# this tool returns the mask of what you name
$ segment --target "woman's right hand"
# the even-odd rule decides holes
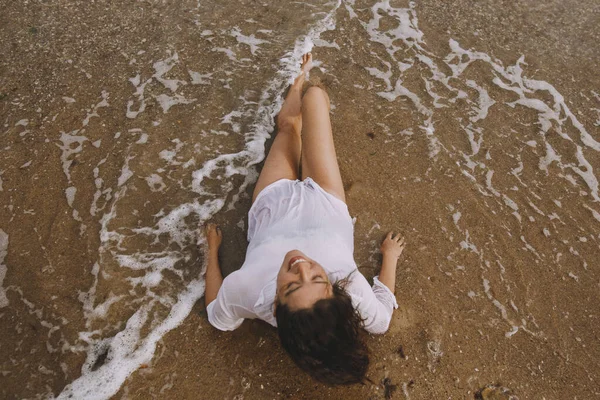
[[[218,251],[219,248],[222,242],[222,233],[220,228],[217,224],[211,223],[205,224],[205,233],[207,241],[209,251]]]
[[[393,236],[393,232],[389,232],[381,245],[380,249],[383,255],[393,257],[397,259],[400,257],[404,249],[405,243],[404,239],[399,233],[395,236]]]

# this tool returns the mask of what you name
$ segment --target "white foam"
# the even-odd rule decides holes
[[[145,112],[146,105],[144,93],[145,87],[152,81],[152,77],[140,84],[141,76],[139,74],[134,77],[129,79],[136,89],[134,96],[137,97],[137,101],[141,104],[136,111],[132,110],[132,106],[134,105],[134,100],[128,100],[127,106],[126,117],[132,119],[137,117],[139,113]]]
[[[223,124],[227,124],[231,125],[233,132],[238,133],[240,132],[241,128],[240,124],[234,122],[234,119],[241,117],[244,113],[238,110],[234,110],[229,113],[221,118],[221,123]]]
[[[486,118],[488,114],[489,108],[496,103],[489,95],[486,89],[485,89],[472,80],[467,80],[466,83],[469,87],[473,88],[479,92],[478,104],[473,110],[472,115],[470,119],[473,123],[477,122],[478,120],[482,120]]]
[[[203,74],[194,71],[188,70],[188,73],[192,79],[191,84],[196,85],[210,85],[213,73],[209,73]]]
[[[177,52],[174,52],[171,56],[163,60],[158,61],[153,64],[153,68],[155,69],[155,73],[152,77],[162,84],[167,88],[173,92],[176,92],[180,84],[181,85],[185,85],[188,83],[181,80],[173,79],[169,79],[164,77],[179,61]]]
[[[463,231],[465,235],[465,239],[460,242],[459,245],[461,249],[470,251],[476,254],[480,254],[480,252],[476,245],[471,241],[470,234],[468,230]]]
[[[141,133],[140,138],[134,143],[139,144],[146,144],[148,141],[149,135],[146,133]]]
[[[104,89],[101,93],[102,100],[99,103],[95,104],[87,114],[85,118],[82,123],[83,127],[87,126],[92,117],[99,117],[98,110],[100,108],[109,106],[108,99],[110,94],[106,91]]]
[[[90,329],[94,321],[105,318],[112,304],[114,304],[121,300],[124,296],[117,296],[111,293],[106,297],[102,303],[96,304],[96,293],[98,281],[98,276],[100,268],[99,264],[95,263],[92,268],[91,273],[93,277],[93,284],[87,292],[79,292],[78,300],[83,304],[83,313],[85,317],[86,328]],[[80,337],[84,339],[87,343],[94,343],[89,337],[99,332],[97,331],[92,332],[80,332]]]
[[[555,162],[561,166],[561,158],[556,152],[550,143],[546,142],[545,145],[546,153],[544,157],[540,157],[539,164],[539,168],[544,171],[548,174],[548,166]]]
[[[570,273],[569,271],[568,276],[577,282],[579,282],[579,277],[571,272]]]
[[[464,130],[467,134],[468,139],[471,146],[471,152],[472,150],[471,156],[477,155],[481,147],[483,140],[483,136],[482,134],[483,128],[479,127],[474,127],[471,123],[467,126],[463,126]],[[476,135],[478,136],[476,140]]]
[[[592,214],[592,215],[596,220],[600,222],[600,212],[597,211],[589,206],[585,204],[582,206],[589,210]]]
[[[433,112],[422,104],[420,98],[416,94],[412,92],[402,84],[402,80],[398,79],[393,90],[384,92],[378,92],[377,94],[382,97],[389,101],[393,101],[400,97],[405,97],[411,100],[417,110],[424,115],[430,116]]]
[[[145,178],[146,182],[153,192],[159,192],[163,191],[166,186],[161,176],[157,174],[151,174],[151,175]]]
[[[523,243],[524,243],[525,247],[524,249],[533,253],[536,257],[536,258],[541,260],[542,258],[536,249],[530,244],[527,241],[523,235],[521,235],[520,238]]]
[[[581,146],[576,146],[576,157],[579,162],[578,166],[571,164],[567,165],[584,180],[590,190],[593,197],[596,202],[600,201],[599,192],[598,194],[599,186],[598,180],[594,174],[592,165],[586,159],[583,154]]]
[[[100,211],[104,208],[104,206],[100,207],[98,205],[98,200],[104,195],[105,205],[112,197],[112,189],[110,188],[103,190],[102,189],[104,183],[103,179],[99,175],[99,167],[107,161],[107,157],[102,159],[93,170],[94,177],[94,181],[96,188],[96,192],[94,193],[94,197],[90,206],[90,213],[93,217]]]
[[[176,105],[181,104],[189,104],[194,102],[198,99],[192,98],[194,99],[188,99],[183,96],[184,95],[176,94],[174,96],[170,96],[165,94],[162,94],[155,97],[159,104],[163,110],[163,113],[167,113],[170,108]]]
[[[156,61],[153,65],[155,72],[149,79],[142,81],[140,73],[129,79],[129,80],[136,89],[134,96],[136,100],[128,100],[126,114],[127,118],[133,119],[146,110],[145,90],[146,86],[156,80],[172,93],[172,96],[164,93],[154,96],[163,110],[163,113],[167,113],[172,106],[179,104],[190,104],[198,99],[187,99],[184,95],[176,93],[180,86],[187,85],[186,81],[178,79],[170,79],[165,76],[180,62],[177,51],[172,54],[169,52],[170,56],[165,59]],[[192,79],[192,84],[208,84],[210,81],[204,81],[203,78],[209,77],[213,74],[202,75],[192,71],[188,71]],[[134,110],[133,107],[137,100],[139,104],[138,110]]]
[[[250,47],[251,55],[255,55],[259,48],[259,45],[269,43],[269,41],[256,38],[254,34],[252,34],[249,36],[243,35],[238,27],[236,27],[231,30],[231,36],[235,37],[238,43],[244,44]]]
[[[76,187],[72,186],[65,189],[65,193],[69,207],[73,207],[73,204],[75,196],[77,190]]]
[[[226,48],[216,47],[212,49],[212,51],[221,52],[225,54],[230,60],[235,62],[239,62],[239,61],[236,56],[235,52],[230,49]]]
[[[78,135],[79,130],[76,130],[69,133],[61,132],[61,136],[59,140],[62,142],[62,145],[56,145],[62,150],[61,159],[63,171],[69,182],[71,181],[71,178],[69,169],[74,160],[70,158],[73,155],[79,153],[83,150],[83,143],[88,140],[86,136]]]
[[[10,303],[6,295],[6,291],[3,285],[4,280],[6,276],[7,270],[7,266],[3,264],[6,256],[9,242],[9,237],[7,233],[0,229],[0,308],[6,307]]]
[[[526,142],[527,145],[534,148],[537,147],[537,142],[535,140],[531,140]]]
[[[392,75],[391,64],[384,61],[383,63],[387,66],[388,70],[385,72],[373,67],[365,67],[369,74],[379,79],[383,80],[386,85],[386,91],[388,92],[392,90],[392,86],[390,80]],[[390,101],[390,97],[381,96],[389,100]],[[393,101],[395,97],[391,99]],[[382,95],[378,93],[380,96]]]
[[[543,232],[546,237],[550,237],[551,234],[548,228],[543,228]]]
[[[314,45],[318,47],[324,47],[335,48],[339,50],[340,50],[340,46],[334,41],[335,42],[329,42],[322,39],[315,39],[314,41]]]
[[[182,163],[176,160],[177,152],[181,150],[184,145],[185,144],[178,139],[173,139],[171,142],[175,144],[175,148],[171,150],[166,150],[168,149],[163,150],[159,153],[159,157],[164,160],[170,165],[175,166],[181,165]]]
[[[493,305],[499,310],[503,319],[511,325],[511,330],[505,333],[505,337],[509,338],[513,336],[520,328],[519,324],[514,322],[510,317],[509,319],[508,313],[506,307],[495,298],[492,294],[490,285],[489,280],[484,278],[483,281],[484,291],[489,300],[492,301]]]
[[[456,211],[452,216],[453,221],[456,226],[458,226],[458,221],[460,220],[462,213],[458,211]]]
[[[534,80],[525,78],[524,82],[527,87],[539,91],[545,91],[551,94],[555,102],[555,109],[563,112],[573,125],[579,132],[581,141],[588,147],[596,151],[600,151],[600,142],[596,141],[587,131],[581,123],[570,110],[565,101],[562,95],[558,92],[554,86],[544,81]]]
[[[119,176],[117,186],[121,186],[125,184],[133,175],[133,171],[129,168],[129,161],[135,157],[131,156],[128,156],[125,161],[121,171],[121,175]]]
[[[104,364],[95,370],[91,370],[95,362],[95,357],[89,357],[82,369],[82,376],[65,387],[56,399],[84,398],[91,400],[108,399],[117,392],[126,378],[143,364],[151,363],[158,341],[168,332],[177,326],[189,313],[193,305],[199,297],[197,293],[204,293],[204,282],[200,280],[194,280],[188,285],[187,289],[178,296],[177,302],[173,305],[167,318],[161,322],[144,338],[140,337],[140,332],[148,318],[152,303],[147,306],[142,306],[127,322],[126,327],[111,340],[106,342],[105,346],[109,347]]]

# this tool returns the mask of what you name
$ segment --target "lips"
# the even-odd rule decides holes
[[[301,262],[302,261],[306,262],[307,261],[304,257],[300,256],[296,256],[291,258],[288,265],[288,269],[291,269],[293,265],[297,262]]]

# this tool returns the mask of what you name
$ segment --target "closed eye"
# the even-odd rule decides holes
[[[287,287],[284,289],[288,291],[284,294],[285,298],[295,291],[302,287],[302,285],[298,282],[292,282],[285,286]],[[316,275],[316,276],[312,278],[312,282],[319,283],[327,284],[328,280],[324,278],[324,277],[320,275]],[[298,285],[294,288],[290,290],[293,284],[297,284]]]

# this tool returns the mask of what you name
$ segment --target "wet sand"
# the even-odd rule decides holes
[[[520,94],[493,84],[492,62],[476,60],[448,84],[468,94],[462,98],[430,78],[434,70],[420,56],[430,56],[444,76],[451,76],[450,40],[513,67],[524,54],[523,76],[552,84],[592,140],[600,141],[600,32],[596,22],[600,7],[596,2],[502,3],[487,1],[419,2],[412,8],[425,44],[417,51],[398,40],[398,60],[421,60],[403,72],[393,63],[387,47],[368,38],[365,26],[373,2],[343,3],[334,13],[336,29],[323,31],[313,53],[324,69],[313,71],[329,88],[335,142],[351,215],[355,218],[355,260],[368,279],[378,272],[378,245],[388,230],[401,230],[408,243],[398,269],[396,293],[399,305],[387,334],[368,338],[372,354],[368,384],[335,389],[316,383],[296,368],[279,347],[276,331],[262,321],[246,321],[236,332],[222,333],[210,326],[200,299],[180,325],[160,338],[153,358],[136,369],[113,398],[293,399],[473,398],[476,391],[491,383],[510,388],[519,399],[599,398],[599,297],[600,207],[593,187],[600,156],[562,108],[544,136],[540,134],[542,111],[515,104]],[[249,171],[228,176],[226,167],[207,174],[199,191],[193,174],[208,160],[243,149],[256,125],[257,103],[267,108],[283,90],[266,88],[281,68],[279,61],[323,14],[312,15],[312,9],[331,11],[335,4],[228,2],[206,5],[182,1],[175,6],[152,2],[126,3],[37,3],[25,6],[5,2],[0,20],[0,114],[3,125],[0,167],[0,230],[0,264],[7,267],[2,284],[8,303],[0,309],[0,397],[27,398],[58,393],[79,377],[91,344],[119,333],[141,304],[152,304],[142,334],[166,319],[178,295],[202,270],[202,250],[196,247],[195,226],[208,216],[223,226],[222,267],[227,274],[243,264],[252,179],[252,163],[240,156],[232,165]],[[158,286],[132,285],[147,272],[123,267],[123,255],[160,254],[175,260]],[[394,91],[366,68],[385,70],[390,62],[390,85],[401,76],[403,85],[418,96],[424,109],[403,95],[390,101],[377,93]],[[181,205],[199,203],[207,208],[175,220],[182,237],[156,227],[156,221]],[[473,110],[481,105],[481,87],[495,102],[481,120]],[[526,92],[554,109],[556,99],[548,91]],[[265,40],[255,48],[236,39],[235,26],[245,35]],[[381,30],[395,28],[394,15],[382,11]],[[445,107],[436,107],[427,84],[433,84]],[[102,309],[93,308],[111,298],[120,299]],[[561,159],[548,158],[547,143]],[[233,110],[241,111],[228,122],[222,118]],[[397,9],[410,7],[407,2],[391,2]],[[427,133],[428,110],[434,132]],[[149,234],[139,231],[146,226],[156,230]],[[174,105],[160,104],[169,95]],[[465,135],[468,120],[473,137]]]

